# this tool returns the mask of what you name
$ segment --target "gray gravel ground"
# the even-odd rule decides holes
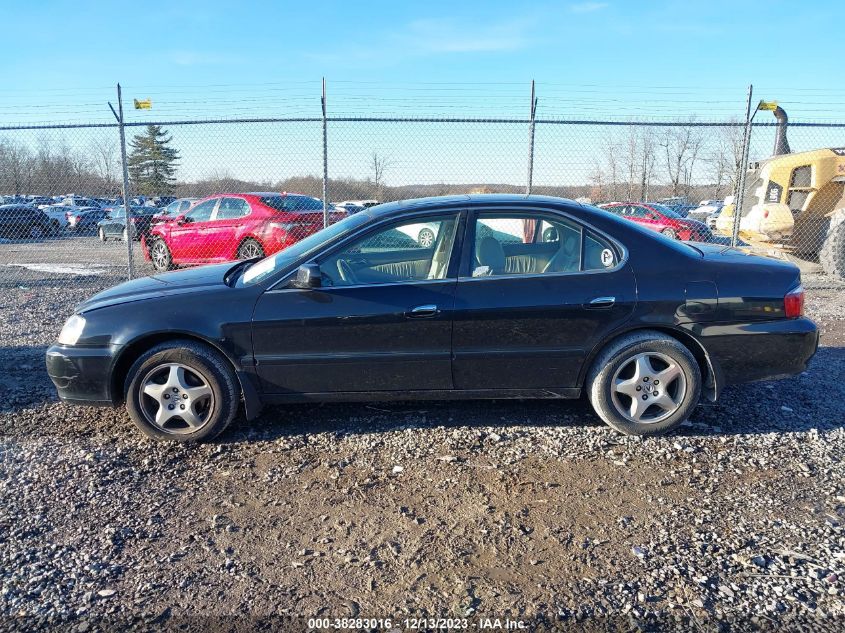
[[[810,630],[841,630],[845,619],[845,386],[845,291],[816,289],[821,280],[808,277],[808,312],[822,327],[822,347],[808,372],[785,381],[729,388],[718,405],[701,405],[686,426],[670,437],[644,440],[622,437],[603,426],[585,403],[489,402],[292,406],[268,410],[258,421],[237,423],[214,444],[187,448],[143,440],[123,412],[59,405],[43,368],[43,354],[74,304],[117,278],[36,274],[25,281],[1,284],[0,313],[4,325],[0,350],[0,594],[1,627],[56,623],[75,618],[81,632],[90,620],[171,624],[186,616],[361,616],[400,619],[409,616],[506,617],[603,627],[618,624],[708,630],[741,623],[772,629],[785,624]]]

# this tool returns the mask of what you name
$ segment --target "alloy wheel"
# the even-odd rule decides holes
[[[421,247],[426,248],[430,248],[433,244],[435,240],[435,236],[433,231],[429,229],[423,229],[419,234],[418,238],[418,242]]]
[[[643,424],[652,424],[660,422],[671,416],[680,408],[686,394],[687,386],[686,376],[678,363],[667,355],[654,352],[645,352],[636,355],[623,362],[614,374],[611,384],[611,399],[619,414],[632,422]]]
[[[198,370],[180,363],[167,363],[158,366],[149,371],[140,383],[139,399],[141,411],[148,422],[164,432],[172,434],[183,434],[194,433],[203,427],[212,417],[215,404],[214,394],[207,379]]]
[[[263,253],[259,244],[253,241],[247,241],[241,246],[240,251],[241,255],[240,259],[250,259],[262,256]]]
[[[168,266],[168,257],[167,246],[161,240],[157,240],[154,244],[151,250],[151,258],[156,269],[161,270],[166,270]]]

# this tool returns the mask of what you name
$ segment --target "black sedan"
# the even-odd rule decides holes
[[[160,211],[157,207],[130,207],[131,216],[130,221],[131,229],[127,229],[126,214],[124,207],[115,207],[107,209],[105,217],[97,223],[97,233],[100,240],[105,241],[110,238],[119,238],[126,241],[130,233],[133,239],[138,240],[149,231],[154,215]]]
[[[817,326],[803,315],[803,293],[798,269],[790,263],[726,248],[678,242],[596,208],[550,196],[479,195],[422,199],[385,204],[359,212],[269,257],[167,273],[121,284],[80,303],[46,356],[48,371],[63,401],[125,407],[139,428],[150,437],[188,441],[210,439],[227,427],[243,403],[246,418],[253,419],[264,405],[300,401],[477,398],[576,398],[585,392],[601,419],[624,434],[651,435],[667,432],[689,417],[702,396],[715,401],[726,384],[783,377],[801,372],[818,347]],[[436,234],[430,247],[397,236],[423,223]]]
[[[87,233],[96,231],[98,227],[98,223],[107,216],[107,210],[93,207],[79,207],[68,212],[67,217],[68,223],[67,230],[79,233]]]
[[[53,232],[49,218],[41,211],[32,206],[23,204],[11,204],[7,205],[0,205],[0,237],[7,238],[40,239]]]

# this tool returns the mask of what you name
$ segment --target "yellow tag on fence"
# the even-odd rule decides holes
[[[778,105],[777,101],[760,101],[758,106],[758,110],[765,111],[773,111],[777,109]]]
[[[135,109],[152,109],[152,103],[151,99],[143,99],[145,100],[134,99],[134,105]]]

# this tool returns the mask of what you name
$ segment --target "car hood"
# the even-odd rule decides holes
[[[236,263],[221,264],[205,266],[145,277],[125,282],[94,295],[76,307],[76,312],[81,313],[123,303],[146,300],[169,295],[200,291],[204,289],[219,288],[225,284],[225,275]]]

